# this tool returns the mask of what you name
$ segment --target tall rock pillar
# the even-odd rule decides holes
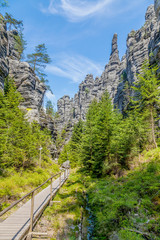
[[[112,64],[110,65],[115,64],[113,65],[118,64],[118,66],[120,62],[119,58],[119,54],[117,40],[117,34],[114,34],[112,41],[112,49],[110,57],[109,64]]]

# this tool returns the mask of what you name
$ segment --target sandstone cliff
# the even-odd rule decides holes
[[[53,120],[47,117],[44,112],[42,108],[43,99],[46,89],[45,85],[41,82],[27,62],[20,62],[20,54],[16,51],[15,46],[15,38],[18,34],[17,30],[7,31],[5,23],[2,16],[0,18],[0,88],[3,92],[4,84],[4,80],[8,75],[14,79],[17,89],[21,94],[23,98],[23,102],[22,102],[20,107],[26,112],[26,116],[29,121],[36,121],[42,125],[42,127],[47,127],[53,132],[55,128]]]
[[[160,22],[159,20],[160,0],[155,1],[155,11],[153,5],[149,6],[146,13],[145,18],[145,24],[137,31],[132,31],[128,34],[127,43],[127,48],[126,53],[120,62],[117,41],[117,34],[114,35],[112,41],[112,48],[110,57],[109,62],[105,67],[105,69],[100,78],[94,79],[92,74],[87,75],[85,79],[79,86],[79,90],[77,94],[71,100],[69,96],[65,96],[59,99],[57,106],[58,106],[59,121],[57,122],[57,126],[60,131],[65,127],[71,128],[79,119],[85,120],[85,116],[90,103],[95,98],[99,100],[104,92],[107,90],[115,106],[119,108],[122,112],[125,109],[129,96],[133,94],[131,87],[136,80],[136,76],[139,72],[144,61],[144,60],[150,58],[152,62],[156,61],[160,61]]]

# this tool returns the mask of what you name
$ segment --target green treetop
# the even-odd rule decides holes
[[[0,7],[8,7],[8,1],[6,0],[0,0]]]
[[[47,47],[46,49],[45,44],[39,44],[39,45],[35,47],[35,52],[31,54],[28,54],[27,56],[28,60],[27,60],[28,62],[31,66],[35,72],[40,78],[43,77],[44,79],[45,74],[43,73],[43,69],[47,66],[45,65],[51,62],[51,60],[48,54],[47,53]]]
[[[24,39],[23,32],[21,31],[20,30],[19,34],[14,36],[15,42],[15,46],[14,46],[16,51],[20,54],[20,58],[23,59],[24,57],[24,51],[26,48],[27,43]]]
[[[18,30],[22,30],[21,29],[23,26],[23,21],[19,20],[17,20],[14,18],[13,17],[11,14],[7,13],[5,13],[4,19],[6,23],[8,26],[9,31],[13,30],[12,29],[12,27],[13,27]]]
[[[147,61],[143,64],[141,72],[138,76],[138,80],[133,88],[136,92],[136,96],[133,100],[133,104],[134,102],[136,107],[139,111],[139,112],[143,112],[145,115],[146,119],[148,119],[150,123],[151,133],[151,142],[155,145],[153,146],[157,147],[155,132],[155,122],[157,115],[157,109],[160,105],[160,87],[159,89],[160,84],[160,80],[158,75],[157,74],[158,67],[157,65],[153,66],[150,66],[149,62]]]
[[[54,117],[55,114],[54,107],[51,101],[49,101],[51,100],[47,101],[46,106],[46,115],[47,113],[50,117]]]

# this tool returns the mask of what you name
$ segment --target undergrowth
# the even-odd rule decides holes
[[[54,164],[50,161],[50,163],[43,163],[42,167],[33,167],[30,169],[26,170],[22,169],[18,172],[12,168],[6,170],[5,176],[1,176],[0,179],[0,211],[7,207],[13,202],[20,198],[29,192],[33,189],[41,184],[45,181],[52,175],[60,171],[58,165]]]
[[[160,239],[160,152],[158,148],[144,154],[144,160],[147,162],[142,164],[134,171],[130,171],[126,176],[116,179],[113,177],[107,177],[103,179],[97,180],[94,179],[88,188],[89,203],[95,219],[94,237],[91,239],[98,240],[116,239],[123,240],[132,240],[153,239],[157,240]]]
[[[60,189],[58,193],[55,197],[53,201],[53,205],[48,207],[45,211],[43,216],[40,221],[36,229],[37,230],[46,231],[51,234],[53,236],[52,240],[59,239],[65,239],[74,240],[79,239],[80,229],[81,220],[82,208],[84,201],[83,196],[84,186],[82,183],[82,177],[81,173],[78,172],[77,169],[73,169],[67,181],[64,186]]]

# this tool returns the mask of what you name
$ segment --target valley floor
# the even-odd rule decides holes
[[[143,161],[138,163],[134,170],[126,172],[124,176],[119,178],[114,176],[101,179],[94,179],[84,175],[84,173],[76,169],[72,170],[71,174],[68,181],[59,192],[55,199],[53,205],[47,208],[36,229],[39,231],[47,231],[54,237],[51,239],[64,240],[72,240],[76,239],[93,240],[144,240],[142,239],[156,240],[160,239],[160,152],[158,148],[147,153],[143,157]],[[88,205],[91,212],[92,220],[91,224],[94,224],[94,229],[93,234],[89,234],[90,227],[89,224],[88,214],[86,210],[86,197],[87,195]]]
[[[43,232],[48,232],[52,240],[121,240],[141,240],[145,239],[152,240],[156,240],[160,239],[160,153],[159,148],[144,154],[142,162],[137,162],[137,167],[130,171],[125,172],[124,176],[119,178],[112,176],[99,179],[89,177],[79,169],[72,169],[68,180],[53,200],[52,206],[47,207],[36,227],[34,231]],[[1,204],[1,210],[9,204],[31,188],[31,184],[35,186],[40,184],[49,174],[49,170],[36,169],[33,173],[18,173],[11,174],[8,178],[1,178],[0,184]],[[90,231],[92,227],[93,233]],[[32,183],[30,182],[32,178]]]

